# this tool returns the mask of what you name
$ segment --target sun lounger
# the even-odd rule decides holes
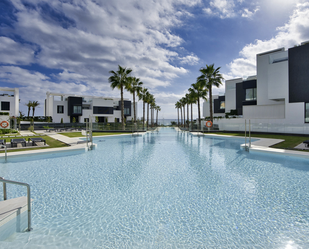
[[[46,145],[46,141],[44,139],[40,138],[30,138],[29,137],[28,142],[32,142],[32,146],[35,146],[36,144],[36,142],[44,142],[44,145]]]
[[[21,139],[11,139],[11,147],[17,147],[17,144],[20,143],[22,144],[22,146],[26,147],[26,140],[23,138],[19,138]]]
[[[309,145],[309,140],[307,140],[303,142],[307,148]]]
[[[6,144],[6,140],[4,139],[0,139],[0,145],[5,145]]]

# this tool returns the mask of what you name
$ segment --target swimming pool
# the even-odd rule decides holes
[[[30,183],[33,201],[32,232],[18,234],[9,241],[0,242],[0,248],[286,248],[309,247],[309,164],[309,160],[250,153],[240,150],[243,139],[227,139],[199,137],[176,131],[170,128],[163,128],[157,133],[150,133],[141,137],[125,136],[96,138],[97,150],[79,154],[17,161],[1,164],[0,175],[7,179]],[[22,187],[8,186],[8,198],[20,196],[25,191]]]

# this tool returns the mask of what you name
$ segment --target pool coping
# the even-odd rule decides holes
[[[7,158],[14,157],[16,157],[28,155],[35,155],[48,154],[56,152],[62,152],[87,151],[88,149],[85,143],[78,144],[77,142],[80,141],[85,141],[81,139],[85,139],[87,137],[74,137],[72,138],[68,137],[64,140],[62,140],[56,139],[70,146],[66,147],[50,148],[43,147],[45,148],[43,150],[42,147],[38,147],[37,149],[31,148],[31,150],[17,151],[13,151],[11,149],[7,155]],[[116,135],[111,135],[95,136],[94,138],[106,137],[121,136],[134,136],[131,134],[114,134]],[[1,153],[0,156],[0,160],[5,159],[5,153]],[[50,136],[56,135],[54,134],[50,134]],[[138,136],[142,136],[144,135],[138,134]],[[94,146],[96,146],[95,142],[94,144],[93,142]]]
[[[274,139],[262,138],[254,137],[253,139],[257,141],[251,142],[251,146],[248,151],[270,153],[285,156],[291,156],[304,158],[309,159],[309,152],[297,151],[292,150],[272,148],[268,147],[283,141],[285,140],[279,139]],[[72,139],[73,143],[64,142],[71,146],[65,147],[42,149],[41,148],[23,151],[16,152],[10,151],[7,156],[9,157],[24,156],[24,155],[47,154],[55,152],[76,151],[80,150],[81,151],[87,151],[87,147],[83,144],[77,144],[77,141],[85,141],[80,139],[86,138],[84,137],[79,137],[69,138],[68,136],[68,140]],[[206,134],[199,132],[188,132],[194,136],[217,137],[239,139],[245,139],[245,137],[237,136],[224,135],[212,134]],[[95,138],[109,137],[120,136],[135,136],[132,134],[121,134],[117,135],[111,135],[95,136]],[[6,154],[2,153],[0,155],[0,159],[4,158]],[[142,134],[138,134],[138,136],[142,136],[151,131],[147,131]],[[245,144],[241,144],[241,148],[244,150]],[[174,129],[177,131],[187,132],[189,131],[183,131],[179,129]],[[247,145],[249,143],[249,139],[248,141]]]
[[[301,158],[309,159],[309,152],[298,151],[283,149],[272,148],[268,147],[271,146],[281,142],[285,140],[281,139],[274,139],[264,138],[254,137],[253,140],[258,140],[256,141],[251,142],[251,147],[249,148],[249,152],[257,152],[273,154],[284,156],[300,157]],[[202,135],[210,137],[216,137],[235,138],[240,138],[245,139],[245,137],[237,136],[224,135],[212,134],[201,134],[197,134],[202,136]],[[245,144],[241,144],[241,148],[243,149],[245,148]],[[249,144],[249,140],[247,137],[247,141],[248,141],[246,145],[248,146]]]

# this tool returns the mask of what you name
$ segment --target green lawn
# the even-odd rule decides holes
[[[8,154],[10,152],[16,152],[29,150],[40,149],[45,149],[63,147],[67,147],[68,145],[52,138],[48,136],[41,136],[39,137],[45,139],[46,143],[50,146],[46,147],[24,147],[20,149],[8,150],[7,149]],[[5,139],[6,141],[6,143],[10,143],[10,140],[16,138],[25,138],[26,141],[28,141],[28,138],[36,138],[39,136],[30,136],[22,137],[24,136],[20,136],[16,137],[10,137],[6,138],[0,137],[0,139]],[[4,153],[4,150],[1,150],[0,153]]]
[[[100,136],[113,135],[130,134],[132,133],[124,132],[126,133],[116,132],[93,132],[93,136]],[[73,137],[86,137],[82,135],[81,132],[65,132],[63,133],[59,133],[59,134],[67,136],[72,138]]]
[[[282,139],[286,141],[281,142],[270,147],[274,148],[287,149],[291,149],[296,150],[293,148],[306,140],[309,140],[309,137],[307,136],[295,135],[282,135],[272,134],[268,134],[264,133],[266,134],[251,134],[251,137],[267,138],[278,139]],[[215,134],[222,135],[239,136],[243,136],[246,134],[242,133],[229,133],[221,132],[215,133],[215,132],[211,134]],[[248,132],[247,135],[248,137]]]

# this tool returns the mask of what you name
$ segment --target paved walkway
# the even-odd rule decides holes
[[[32,136],[36,135],[36,134],[30,131],[26,130],[27,131],[19,131],[20,135],[25,136]]]
[[[82,140],[79,138],[72,138],[59,134],[45,134],[54,139],[60,141],[69,145],[76,145],[82,143],[84,143],[84,140]]]

